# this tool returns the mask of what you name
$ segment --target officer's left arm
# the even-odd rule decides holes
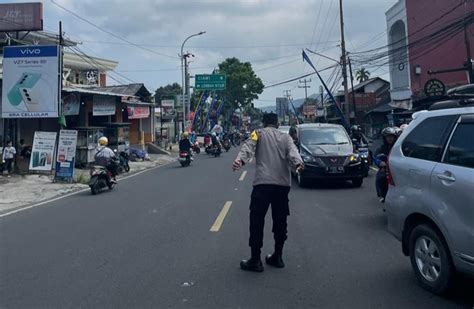
[[[252,132],[251,137],[245,141],[236,159],[237,160],[246,163],[253,157],[255,156],[256,148],[258,140],[258,134],[256,131]]]

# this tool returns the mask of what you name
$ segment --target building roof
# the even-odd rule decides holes
[[[109,93],[107,92],[120,94],[123,96],[135,96],[142,97],[142,98],[151,96],[151,94],[146,88],[143,83],[135,83],[131,84],[123,85],[118,85],[102,87],[97,87],[89,88],[89,89],[102,92]]]

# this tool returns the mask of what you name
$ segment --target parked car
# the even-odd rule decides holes
[[[297,126],[300,153],[305,164],[305,168],[304,172],[296,174],[299,185],[305,187],[310,180],[325,179],[330,179],[351,180],[355,187],[360,187],[363,182],[364,172],[360,156],[354,153],[354,149],[350,138],[343,126],[335,124],[326,124],[318,123],[316,124],[302,124]]]
[[[405,255],[410,257],[412,267],[420,284],[429,291],[440,294],[448,290],[456,272],[474,275],[474,142],[474,99],[456,99],[433,104],[430,111],[419,112],[414,115],[414,119],[404,131],[394,146],[389,157],[389,188],[386,200],[386,211],[389,231],[402,242],[402,250]]]

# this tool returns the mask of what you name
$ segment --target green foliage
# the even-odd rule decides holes
[[[370,78],[370,72],[368,71],[363,67],[361,67],[361,68],[357,70],[355,76],[356,74],[356,79],[357,79],[359,83],[366,81]]]
[[[241,62],[239,59],[235,58],[229,58],[219,64],[219,68],[217,73],[226,75],[227,81],[226,89],[218,92],[225,100],[224,115],[229,116],[235,109],[245,109],[253,106],[251,105],[253,100],[258,99],[258,94],[262,94],[264,86],[262,81],[254,72],[250,63],[248,62]]]
[[[181,86],[177,83],[172,83],[174,84],[167,84],[169,85],[159,87],[155,92],[155,101],[158,105],[159,104],[161,100],[167,98],[182,94],[182,90]]]

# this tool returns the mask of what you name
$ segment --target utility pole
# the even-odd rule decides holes
[[[350,109],[348,97],[347,71],[347,64],[344,33],[343,9],[343,5],[342,0],[339,0],[340,10],[340,16],[341,38],[341,46],[342,54],[341,58],[343,82],[344,90],[345,111],[348,124],[349,126],[350,124]]]
[[[349,57],[348,56],[348,61],[349,67],[351,84],[352,102],[354,113],[354,122],[357,123],[357,117],[356,111],[357,113],[356,107],[356,103],[354,90],[353,81],[353,75],[351,61]]]
[[[299,83],[302,84],[304,83],[304,86],[298,86],[298,88],[304,88],[305,90],[305,102],[306,102],[308,98],[307,91],[308,88],[311,88],[311,86],[306,84],[311,83],[311,79],[307,80],[306,78],[303,80],[299,80]]]

